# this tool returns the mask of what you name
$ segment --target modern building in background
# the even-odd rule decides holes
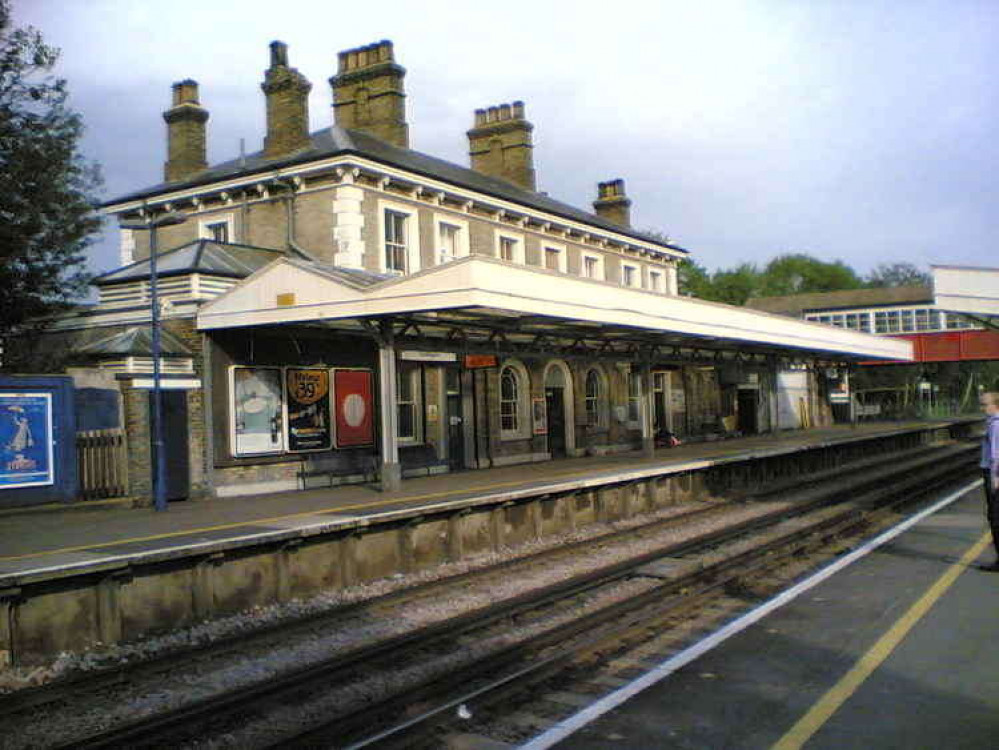
[[[905,286],[889,288],[874,288],[749,299],[747,307],[836,327],[906,340],[913,344],[913,363],[867,362],[855,375],[852,391],[860,417],[898,417],[916,414],[953,413],[977,408],[977,392],[991,385],[999,373],[999,334],[986,315],[970,315],[956,300],[969,298],[960,292],[942,299],[930,286]],[[970,289],[970,281],[963,277],[950,283],[958,289]]]
[[[341,52],[331,83],[332,127],[308,133],[309,80],[289,63],[286,45],[274,41],[261,87],[266,101],[267,131],[262,151],[211,164],[206,154],[207,111],[195,80],[175,83],[166,119],[168,156],[162,183],[114,199],[105,206],[107,215],[132,223],[172,211],[188,221],[159,231],[167,453],[169,498],[236,495],[376,479],[393,488],[405,476],[635,450],[651,454],[668,431],[694,441],[829,423],[828,374],[860,360],[908,360],[910,343],[677,296],[677,265],[687,250],[632,227],[626,184],[617,177],[599,183],[591,211],[570,206],[537,190],[532,126],[522,101],[475,110],[467,137],[470,166],[459,166],[410,147],[403,70],[389,41]],[[77,378],[120,399],[132,494],[148,494],[150,351],[149,234],[121,231],[121,268],[98,278],[99,304],[59,320],[56,336]]]

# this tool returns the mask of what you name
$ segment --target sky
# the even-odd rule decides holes
[[[335,73],[337,52],[383,39],[393,40],[397,61],[405,67],[411,147],[467,166],[467,131],[475,108],[522,99],[534,130],[538,189],[573,205],[590,209],[599,180],[625,178],[635,227],[666,232],[709,269],[764,262],[781,253],[806,252],[825,260],[842,260],[864,274],[880,263],[995,265],[999,108],[993,72],[999,69],[999,1],[811,0],[807,2],[686,0],[475,3],[434,0],[374,2],[215,0],[13,0],[15,25],[33,24],[61,54],[56,73],[68,79],[72,105],[85,119],[82,153],[103,166],[105,200],[161,182],[166,145],[162,112],[170,106],[170,84],[188,77],[199,81],[202,106],[208,109],[208,162],[238,157],[241,137],[249,154],[261,148],[266,122],[261,84],[274,38],[289,44],[290,62],[311,81],[310,116],[313,131],[331,125],[329,77]],[[91,270],[108,270],[117,266],[118,233],[109,226],[91,250]]]

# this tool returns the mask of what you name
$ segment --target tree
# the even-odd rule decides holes
[[[756,266],[750,263],[743,263],[733,269],[729,270],[718,270],[711,276],[711,288],[707,299],[734,305],[743,305],[751,297],[758,295],[762,277]]]
[[[866,280],[868,287],[895,287],[917,285],[932,286],[932,278],[930,274],[919,269],[916,265],[906,262],[900,262],[891,264],[879,264],[869,274]]]
[[[88,278],[84,266],[86,249],[100,225],[93,196],[102,182],[97,165],[85,161],[77,149],[83,130],[82,118],[68,107],[66,81],[50,75],[59,51],[45,44],[40,32],[31,27],[12,28],[10,0],[0,0],[0,335],[23,334],[43,318],[68,307],[70,301],[86,292]]]
[[[814,292],[823,292],[861,288],[865,284],[852,269],[841,261],[824,262],[805,254],[798,253],[779,256],[770,261],[764,269],[760,281],[759,296],[778,296]]]
[[[682,259],[678,264],[678,290],[681,295],[708,299],[710,297],[711,281],[709,274],[706,269],[691,258],[687,257]]]

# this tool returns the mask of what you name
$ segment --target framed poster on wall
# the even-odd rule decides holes
[[[548,428],[546,410],[546,400],[543,398],[534,398],[532,401],[532,411],[533,435],[548,435]]]
[[[330,394],[329,370],[322,368],[290,368],[286,368],[287,409],[287,450],[292,451],[326,450],[331,447]]]
[[[333,379],[336,448],[371,446],[374,442],[373,423],[372,370],[360,369],[335,369]]]
[[[283,452],[285,446],[285,436],[283,412],[284,407],[281,369],[276,367],[236,367],[232,368],[233,455],[246,455]]]
[[[0,490],[12,488],[51,485],[55,483],[53,453],[52,398],[51,393],[32,393],[0,392]]]

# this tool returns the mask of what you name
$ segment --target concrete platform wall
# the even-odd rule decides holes
[[[517,546],[598,523],[624,519],[687,500],[717,500],[782,479],[830,469],[858,460],[895,452],[962,435],[971,427],[959,424],[829,445],[818,445],[790,453],[764,454],[686,472],[667,467],[634,481],[605,480],[558,494],[540,487],[537,493],[518,491],[517,498],[495,495],[483,503],[444,508],[414,508],[386,521],[377,520],[313,536],[199,553],[154,563],[124,562],[87,574],[53,571],[0,591],[0,665],[40,663],[63,651],[77,652],[104,643],[127,641],[243,610],[429,568],[483,553]]]

